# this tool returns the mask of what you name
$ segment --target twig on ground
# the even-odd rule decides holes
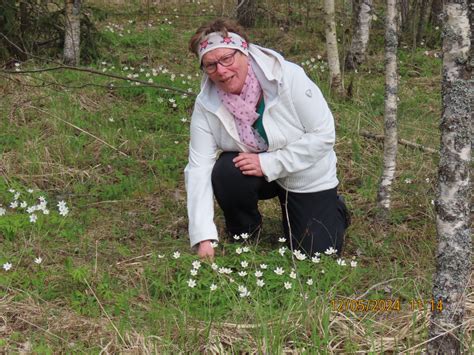
[[[438,151],[432,148],[426,147],[420,144],[408,141],[399,137],[398,142],[399,144],[410,147],[422,150],[423,151],[434,154],[438,154]],[[367,138],[373,139],[377,141],[382,141],[382,143],[384,139],[384,135],[378,135],[370,132],[364,131],[360,131],[360,135]]]
[[[78,130],[92,137],[102,143],[121,154],[127,157],[129,157],[129,155],[113,146],[100,138],[85,130],[63,119],[37,107],[33,106],[30,106],[33,108],[43,113],[50,115],[50,116],[55,118]]]
[[[33,323],[18,316],[17,319],[18,319],[32,326],[43,331],[47,334],[52,336],[66,343],[66,339],[63,338],[53,333],[48,330],[37,325]]]
[[[110,322],[112,326],[116,332],[123,343],[125,346],[126,344],[126,342],[122,336],[120,332],[108,314],[105,309],[88,282],[87,279],[84,278],[84,282],[85,282],[89,289],[92,293],[94,297],[98,303],[101,309]]]

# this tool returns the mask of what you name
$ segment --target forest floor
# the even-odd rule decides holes
[[[399,137],[429,148],[436,152],[399,145],[396,179],[394,183],[390,216],[382,221],[375,202],[382,165],[383,144],[365,133],[383,135],[384,91],[383,11],[374,25],[367,63],[355,73],[344,73],[345,85],[353,84],[350,98],[339,98],[329,92],[322,12],[316,8],[310,20],[296,11],[290,25],[277,5],[248,32],[253,42],[280,51],[287,59],[302,65],[327,98],[337,124],[337,143],[339,191],[344,195],[353,217],[341,260],[325,255],[311,259],[292,258],[288,249],[283,250],[280,209],[277,201],[265,201],[260,204],[265,223],[258,240],[229,243],[223,238],[217,248],[216,265],[199,263],[189,247],[183,170],[186,165],[190,122],[195,94],[199,91],[200,73],[196,60],[187,50],[187,41],[199,25],[223,13],[224,8],[207,4],[161,5],[113,5],[93,0],[88,11],[101,35],[98,45],[100,57],[82,66],[90,71],[64,70],[30,71],[58,65],[33,58],[0,74],[0,173],[0,265],[0,352],[70,353],[129,352],[257,352],[268,353],[295,352],[421,352],[425,349],[431,308],[440,312],[440,304],[431,301],[432,275],[435,267],[436,239],[434,202],[436,189],[439,139],[441,63],[439,48],[421,45],[414,49],[402,39],[399,52],[400,77],[398,117]],[[473,351],[474,293],[470,284],[469,288],[463,350]],[[341,54],[347,46],[348,18],[340,18]],[[221,236],[225,236],[223,216],[216,206],[216,221]]]

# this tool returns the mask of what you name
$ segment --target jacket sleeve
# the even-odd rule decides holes
[[[185,175],[185,182],[187,194],[187,205],[189,225],[189,234],[191,247],[193,247],[203,240],[218,240],[217,230],[213,220],[214,214],[213,192],[211,178],[212,170],[216,160],[217,146],[215,140],[205,116],[198,104],[196,104],[192,116],[190,134],[189,157],[189,161],[184,171]]]
[[[298,140],[291,142],[282,148],[271,152],[259,153],[262,171],[268,181],[272,181],[306,169],[315,164],[332,151],[335,141],[335,134],[334,119],[325,99],[317,86],[308,78],[303,69],[293,64],[289,64],[294,67],[290,70],[293,74],[290,86],[292,101],[294,105],[294,112],[303,126],[304,132]]]

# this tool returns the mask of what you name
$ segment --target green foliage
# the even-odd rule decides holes
[[[304,14],[302,2],[293,6],[293,14],[284,17],[287,3],[276,3],[251,32],[252,41],[282,51],[288,59],[301,65],[323,92],[336,118],[339,190],[347,199],[353,218],[343,257],[347,264],[356,256],[358,267],[339,266],[333,258],[323,257],[317,265],[309,260],[292,262],[289,255],[280,257],[275,235],[281,235],[279,202],[262,201],[264,228],[261,237],[271,243],[250,244],[251,253],[236,254],[237,244],[222,244],[217,250],[216,264],[233,268],[230,275],[217,273],[208,261],[199,268],[194,289],[187,284],[196,255],[188,252],[187,226],[183,170],[188,160],[189,123],[195,96],[145,85],[150,79],[157,85],[198,93],[200,81],[196,60],[187,52],[186,43],[194,28],[222,11],[208,4],[187,4],[174,11],[174,7],[153,6],[149,11],[138,1],[115,5],[109,2],[95,3],[87,15],[99,32],[90,69],[141,80],[142,84],[76,71],[53,71],[21,77],[29,86],[20,86],[14,81],[3,84],[0,127],[0,206],[7,210],[0,218],[0,266],[11,262],[11,270],[0,269],[0,295],[19,316],[61,337],[57,339],[34,327],[8,318],[11,331],[0,342],[0,351],[15,352],[28,340],[33,352],[124,352],[141,348],[153,353],[210,352],[222,345],[222,352],[252,352],[281,353],[285,351],[324,353],[336,343],[344,353],[367,352],[385,337],[382,326],[393,313],[338,313],[331,309],[331,299],[356,297],[367,292],[366,299],[400,298],[405,303],[415,298],[429,298],[434,246],[434,205],[437,157],[400,145],[396,182],[393,191],[393,209],[389,220],[382,224],[376,217],[375,201],[382,161],[382,145],[359,135],[363,130],[382,135],[384,110],[383,13],[378,11],[367,63],[353,74],[352,98],[341,99],[330,93],[322,24],[319,5]],[[435,149],[438,144],[440,61],[431,50],[400,47],[399,136]],[[11,209],[11,188],[18,190],[31,206],[41,194],[47,198],[51,213],[32,223],[23,209]],[[419,318],[413,317],[413,334],[396,340],[400,346],[387,351],[397,351],[419,343]],[[255,272],[263,262],[267,264],[263,288],[257,287]],[[55,209],[57,201],[66,200],[72,211],[64,218]],[[224,218],[216,207],[219,235],[224,235]],[[247,276],[238,276],[243,258],[249,262]],[[33,60],[21,65],[25,69],[39,69],[42,64]],[[242,298],[237,286],[245,285],[251,295]],[[127,345],[122,344],[111,322],[127,340]],[[97,326],[99,334],[88,336],[91,323]],[[278,265],[286,270],[282,277],[273,272]],[[8,302],[19,302],[30,313],[21,314],[22,308]],[[58,55],[59,47],[40,53]],[[296,280],[289,277],[292,266],[298,276]],[[182,251],[179,260],[171,257],[176,250]],[[292,282],[292,289],[286,290],[283,282]],[[40,255],[44,260],[38,264],[33,261]],[[26,191],[29,186],[35,190],[30,196]],[[209,291],[213,282],[219,288]],[[345,30],[349,24],[341,18]],[[312,277],[313,286],[305,284]],[[361,342],[360,328],[365,332]]]

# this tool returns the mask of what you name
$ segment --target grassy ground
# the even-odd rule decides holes
[[[198,92],[200,75],[194,58],[186,50],[187,40],[198,25],[223,11],[221,6],[191,4],[174,7],[148,7],[133,3],[113,6],[93,1],[97,25],[102,35],[101,57],[86,67],[105,74],[110,73],[168,87],[170,91],[86,72],[66,71],[1,75],[0,138],[0,203],[6,214],[0,217],[0,265],[11,264],[10,270],[0,269],[0,351],[5,352],[32,351],[38,353],[79,352],[260,352],[277,353],[285,351],[340,352],[423,351],[427,332],[436,236],[432,201],[435,197],[437,155],[400,145],[392,211],[388,222],[378,220],[375,200],[382,161],[382,144],[361,136],[362,131],[383,134],[384,93],[382,23],[376,23],[368,63],[356,73],[346,73],[345,82],[353,81],[353,98],[342,100],[329,93],[321,17],[308,23],[304,13],[294,18],[295,24],[287,31],[278,28],[278,20],[267,15],[251,33],[254,42],[281,50],[287,58],[301,64],[322,89],[330,104],[338,125],[337,149],[341,189],[354,216],[343,257],[346,267],[324,254],[319,260],[292,260],[288,249],[281,257],[277,240],[282,234],[279,208],[275,200],[262,203],[265,227],[258,240],[218,245],[218,268],[232,268],[232,275],[214,270],[209,262],[196,267],[197,258],[189,249],[183,171],[187,161],[187,146],[194,93]],[[409,48],[402,42],[400,51],[399,136],[437,150],[439,138],[441,61],[432,48]],[[43,196],[50,214],[36,210],[37,221],[33,224],[25,207],[9,205],[15,200],[34,207]],[[39,60],[28,60],[17,69],[24,71],[44,66]],[[65,216],[59,214],[57,203],[64,200],[70,212]],[[471,323],[466,330],[465,346],[472,350]],[[216,222],[224,236],[222,214],[217,210]],[[467,306],[471,318],[473,306],[472,292]],[[285,270],[282,276],[274,272],[279,266]],[[263,288],[257,285],[258,277],[266,282]]]

